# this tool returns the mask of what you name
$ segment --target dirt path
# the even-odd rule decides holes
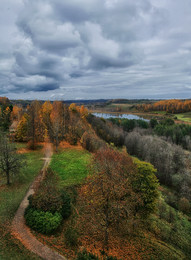
[[[41,257],[42,259],[51,260],[67,260],[65,257],[59,254],[55,251],[54,251],[40,242],[34,237],[30,231],[30,230],[25,224],[24,214],[25,210],[29,203],[27,199],[29,195],[34,194],[35,189],[42,180],[43,179],[46,172],[46,170],[51,160],[52,152],[52,146],[49,142],[45,147],[44,149],[45,159],[44,157],[45,162],[40,174],[38,175],[30,187],[28,191],[20,205],[13,220],[12,225],[12,233],[16,238],[20,240],[23,245],[29,250]]]

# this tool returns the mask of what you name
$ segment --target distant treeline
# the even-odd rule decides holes
[[[143,104],[137,105],[136,109],[147,112],[150,111],[166,111],[166,112],[175,114],[176,113],[182,113],[191,111],[191,100],[182,100],[175,99],[171,100],[165,100],[159,101],[153,104]]]

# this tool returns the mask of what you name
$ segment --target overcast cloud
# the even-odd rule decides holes
[[[191,12],[191,0],[185,0],[178,1],[172,0],[55,0],[0,0],[0,7],[0,95],[6,96],[10,98],[37,99],[87,99],[110,98],[191,98]]]

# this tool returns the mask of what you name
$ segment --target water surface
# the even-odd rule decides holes
[[[137,115],[131,114],[127,114],[111,113],[104,113],[94,112],[96,113],[91,113],[94,115],[98,117],[105,118],[103,119],[116,118],[132,119],[139,120],[137,119],[142,120],[143,120],[148,122],[149,120]]]

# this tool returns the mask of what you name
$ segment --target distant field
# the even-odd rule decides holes
[[[123,104],[117,103],[113,103],[106,106],[107,109],[115,109],[120,108],[121,112],[127,112],[132,110],[132,106],[136,104]]]
[[[176,115],[177,119],[183,121],[191,123],[191,112],[187,112],[187,113],[176,114],[175,117]]]
[[[57,154],[54,154],[51,162],[50,167],[52,170],[58,174],[62,181],[62,185],[65,186],[69,186],[78,184],[82,183],[85,178],[87,177],[88,173],[88,165],[90,161],[91,155],[90,153],[84,150],[77,150],[74,148],[66,148],[61,152]]]
[[[22,168],[20,175],[17,178],[15,177],[12,183],[8,188],[5,183],[5,179],[0,176],[0,259],[6,260],[13,259],[17,260],[36,259],[41,259],[36,256],[30,253],[25,248],[18,240],[11,236],[10,231],[11,223],[16,211],[26,192],[34,178],[39,172],[43,164],[41,152],[33,152],[25,154],[26,166]],[[17,145],[20,147],[24,147],[24,145]]]

